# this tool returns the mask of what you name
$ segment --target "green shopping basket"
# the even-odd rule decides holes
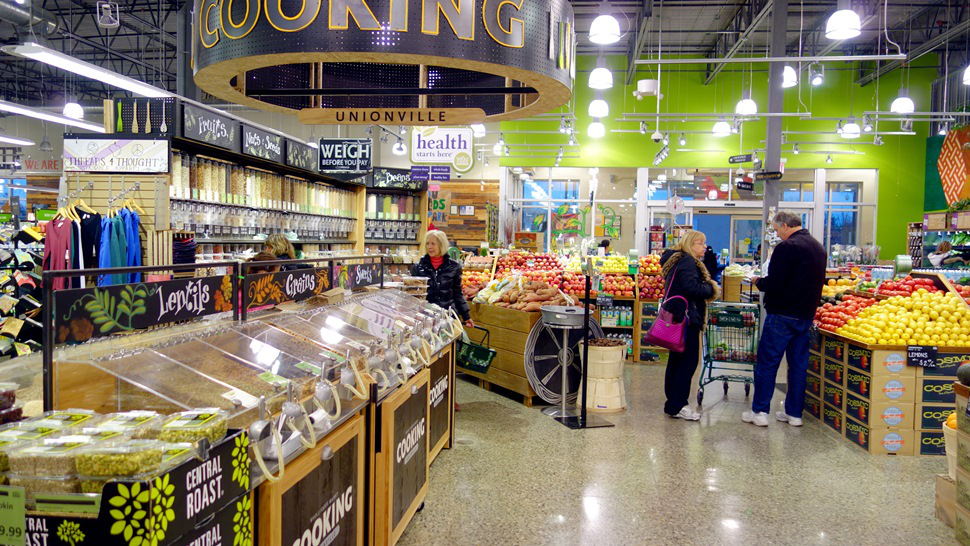
[[[457,344],[456,366],[460,369],[485,374],[488,370],[497,352],[490,348],[490,332],[486,329],[475,325],[474,329],[483,331],[484,335],[481,343],[476,343],[470,340],[465,342],[462,338],[467,336],[458,337]]]

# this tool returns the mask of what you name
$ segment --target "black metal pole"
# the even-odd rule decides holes
[[[52,284],[55,277],[44,274],[42,278],[43,293],[42,314],[42,329],[43,401],[42,399],[44,412],[53,410],[53,386],[52,365],[54,337],[53,330],[54,315],[53,304],[53,289]]]
[[[590,317],[589,302],[591,295],[591,261],[587,259],[587,264],[585,282],[584,321],[583,337],[582,374],[582,398],[580,428],[586,428],[587,414],[587,388],[588,370],[587,366],[588,360],[588,345],[589,341]]]

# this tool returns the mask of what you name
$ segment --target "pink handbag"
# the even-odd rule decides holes
[[[667,349],[673,352],[682,353],[685,349],[685,333],[689,320],[688,316],[689,304],[685,297],[679,296],[667,299],[670,289],[668,285],[664,300],[658,310],[658,316],[644,336],[644,342]],[[667,303],[679,299],[685,304],[684,320],[676,322],[673,313],[663,308]],[[670,283],[671,286],[676,275],[676,271]]]

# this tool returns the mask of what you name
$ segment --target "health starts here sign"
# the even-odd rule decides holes
[[[426,128],[415,128],[411,133],[411,163],[419,165],[450,165],[457,173],[467,173],[474,167],[474,147],[473,131],[469,128],[456,128],[428,127]]]

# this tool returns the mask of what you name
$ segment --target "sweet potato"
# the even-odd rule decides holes
[[[528,303],[523,309],[523,311],[528,312],[540,311],[541,309],[542,304],[538,302],[531,302],[533,303]]]

